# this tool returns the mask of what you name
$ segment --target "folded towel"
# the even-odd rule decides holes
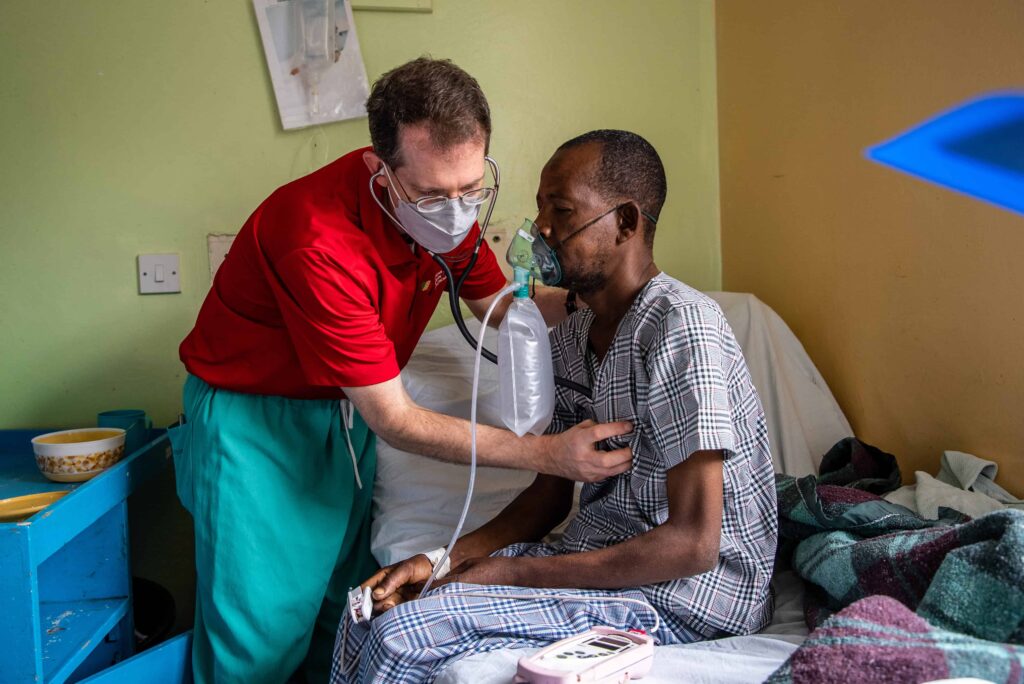
[[[997,510],[1003,509],[1004,505],[995,499],[982,493],[961,489],[941,481],[922,471],[917,471],[914,495],[917,513],[928,520],[939,519],[939,506],[951,508],[970,517],[975,518]]]
[[[940,518],[939,508],[949,508],[970,517],[977,517],[1004,508],[1024,508],[1024,501],[1015,498],[994,482],[998,469],[997,464],[963,452],[945,451],[940,460],[940,469],[935,477],[921,471],[916,471],[916,483],[896,490],[885,495],[885,501],[906,507],[926,519],[933,520]]]
[[[982,459],[967,453],[949,450],[944,452],[940,460],[940,470],[936,477],[941,481],[964,490],[971,490],[988,496],[1003,504],[1013,506],[1024,506],[1024,501],[1013,496],[994,482],[998,472],[998,466],[995,462]]]

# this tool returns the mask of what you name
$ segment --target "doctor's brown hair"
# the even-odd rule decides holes
[[[491,132],[491,123],[489,105],[477,81],[450,60],[420,57],[386,73],[375,82],[367,102],[370,135],[374,151],[392,168],[399,168],[402,164],[398,138],[401,125],[427,124],[432,143],[439,149],[444,150],[461,143],[478,140],[484,143],[486,153]]]

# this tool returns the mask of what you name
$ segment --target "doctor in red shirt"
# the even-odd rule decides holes
[[[326,681],[334,638],[347,590],[375,571],[368,540],[377,435],[399,449],[456,462],[469,462],[469,424],[416,406],[398,378],[446,288],[446,276],[431,255],[442,255],[456,279],[462,274],[480,231],[476,219],[482,204],[495,198],[486,171],[491,122],[488,104],[476,80],[449,61],[420,58],[386,73],[374,85],[367,106],[372,147],[354,151],[313,173],[278,189],[255,210],[237,236],[179,353],[189,373],[184,390],[185,424],[172,430],[179,498],[194,517],[198,584],[192,666],[196,682],[285,682],[302,664],[308,681]],[[596,442],[632,429],[625,423],[586,423],[559,435],[517,438],[507,431],[480,426],[477,449],[481,464],[525,469],[594,482],[629,468],[629,450],[599,451]],[[506,281],[485,242],[460,294],[479,319]],[[565,317],[562,298],[556,291],[539,290],[536,300],[550,325]],[[502,302],[492,317],[496,326],[508,304]]]

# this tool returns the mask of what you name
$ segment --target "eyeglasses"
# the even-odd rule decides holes
[[[425,213],[434,213],[443,210],[449,202],[459,200],[470,206],[476,206],[482,204],[492,198],[497,190],[493,187],[481,187],[451,198],[444,196],[428,196],[412,201],[418,211]],[[405,196],[410,196],[396,174],[391,174],[386,165],[383,165],[389,177],[394,177]]]

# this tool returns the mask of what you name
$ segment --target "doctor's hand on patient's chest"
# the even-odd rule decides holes
[[[361,584],[361,587],[368,587],[372,590],[373,614],[380,614],[399,604],[416,598],[423,585],[430,576],[433,568],[426,555],[420,554],[383,568]]]
[[[565,432],[545,437],[547,449],[545,466],[540,469],[543,473],[581,482],[596,482],[624,472],[630,468],[632,456],[631,450],[628,446],[604,452],[598,448],[599,443],[610,438],[628,435],[633,431],[633,424],[624,421],[604,423],[597,423],[592,420],[584,420]]]

